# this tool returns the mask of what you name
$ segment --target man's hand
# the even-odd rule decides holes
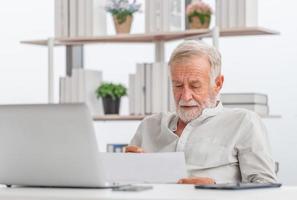
[[[144,153],[144,150],[141,148],[137,146],[126,146],[124,150],[125,153]]]
[[[176,183],[181,184],[189,184],[204,185],[215,184],[215,180],[210,178],[204,177],[194,177],[192,178],[185,178],[181,179]]]

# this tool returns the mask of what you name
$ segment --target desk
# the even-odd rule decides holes
[[[277,200],[284,199],[297,200],[297,186],[292,187],[284,186],[280,188],[260,189],[235,191],[201,190],[194,189],[193,185],[161,184],[153,185],[155,189],[138,192],[114,192],[109,189],[73,189],[51,188],[0,188],[0,200],[13,200],[17,199],[28,200],[66,200],[70,199],[88,200],[164,200],[192,200],[197,199],[209,200],[213,199],[226,200],[234,199],[247,200]]]

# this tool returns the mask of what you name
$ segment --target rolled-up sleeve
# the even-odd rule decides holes
[[[242,182],[268,183],[272,183],[277,182],[277,178],[275,172],[275,163],[272,157],[267,132],[265,127],[263,123],[258,115],[253,113],[249,113],[249,115],[243,123],[243,128],[241,132],[241,136],[236,146],[236,150],[238,151],[238,159],[242,178]]]

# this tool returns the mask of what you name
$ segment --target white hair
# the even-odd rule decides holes
[[[176,48],[171,55],[169,62],[170,67],[176,63],[184,62],[186,59],[193,58],[193,56],[206,56],[208,59],[211,67],[211,71],[210,76],[211,84],[215,84],[215,80],[221,73],[221,55],[219,51],[214,47],[206,44],[202,42],[200,42],[193,40],[187,40],[182,43],[176,47]]]

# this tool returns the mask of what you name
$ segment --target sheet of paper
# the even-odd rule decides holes
[[[125,183],[175,183],[181,178],[187,177],[186,167],[184,153],[182,152],[172,152],[168,153],[99,153],[99,158],[102,161],[106,171],[108,181],[114,182]]]

